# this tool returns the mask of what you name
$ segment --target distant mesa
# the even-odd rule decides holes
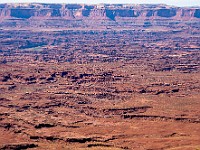
[[[134,5],[112,4],[86,5],[82,4],[53,4],[31,3],[24,3],[22,4],[0,4],[0,27],[6,26],[10,26],[14,27],[16,26],[20,27],[25,26],[54,26],[52,25],[60,27],[64,26],[66,27],[70,27],[69,21],[75,22],[76,26],[90,26],[92,22],[92,24],[100,25],[103,22],[112,22],[122,23],[125,22],[135,22],[135,24],[145,24],[146,21],[151,24],[151,22],[168,21],[168,22],[179,21],[192,21],[199,22],[200,16],[200,7],[190,7],[186,8],[176,7],[165,5]],[[35,20],[41,20],[39,22]],[[54,22],[58,19],[59,21]]]

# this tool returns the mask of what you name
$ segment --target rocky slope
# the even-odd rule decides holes
[[[100,26],[121,26],[119,27],[128,26],[141,25],[145,26],[160,25],[178,24],[182,21],[189,22],[199,22],[200,18],[200,7],[183,8],[164,5],[130,5],[114,4],[116,5],[108,4],[95,5],[73,4],[55,4],[26,3],[22,4],[0,4],[0,26],[12,26],[10,27],[32,26],[43,27],[41,26],[68,27],[77,27]]]

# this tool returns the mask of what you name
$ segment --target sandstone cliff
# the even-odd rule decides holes
[[[144,26],[171,24],[182,21],[189,22],[199,22],[200,18],[200,7],[194,7],[186,8],[176,7],[164,5],[124,5],[120,4],[110,5],[106,4],[96,5],[72,4],[48,4],[32,3],[28,4],[24,3],[25,4],[0,4],[0,26],[55,26],[60,27],[67,26],[65,27],[76,26],[91,26],[95,24],[100,25],[112,26],[113,24],[117,23],[121,26],[128,25],[146,25]]]

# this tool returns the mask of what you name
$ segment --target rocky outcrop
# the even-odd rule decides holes
[[[25,149],[29,149],[38,147],[38,145],[31,143],[32,144],[28,143],[22,143],[20,144],[9,144],[2,147],[0,147],[1,150],[14,150]]]
[[[92,20],[99,20],[105,23],[103,25],[109,25],[109,21],[123,23],[124,19],[132,22],[137,21],[141,22],[145,24],[146,20],[150,21],[150,23],[157,20],[166,21],[164,20],[171,21],[178,21],[182,20],[189,21],[199,21],[200,15],[200,9],[192,7],[190,8],[185,8],[173,7],[165,5],[122,5],[112,4],[108,5],[108,4],[97,5],[63,4],[48,4],[32,3],[28,4],[0,4],[0,26],[60,26],[68,26],[70,25],[66,22],[70,20],[73,23],[75,23],[74,26],[78,26],[91,25],[91,21],[94,24],[99,25],[99,23]],[[18,19],[22,22],[17,22]],[[108,23],[105,22],[107,19]]]

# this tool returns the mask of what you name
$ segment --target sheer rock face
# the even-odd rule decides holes
[[[199,21],[200,15],[200,8],[196,7],[186,8],[175,7],[164,5],[121,5],[123,4],[109,5],[105,4],[99,5],[62,4],[45,4],[29,3],[25,4],[0,4],[0,26],[15,25],[21,26],[23,21],[30,25],[31,20],[39,20],[40,23],[43,21],[44,25],[46,20],[62,20],[64,21],[55,23],[59,26],[65,21],[82,21],[82,24],[89,22],[98,25],[98,21],[97,23],[96,20],[103,21],[123,22],[124,19],[130,22],[138,21],[143,22],[147,20],[151,22],[156,21],[181,21]],[[35,26],[40,26],[39,23],[34,23]],[[20,20],[20,23],[16,23],[16,20]]]

